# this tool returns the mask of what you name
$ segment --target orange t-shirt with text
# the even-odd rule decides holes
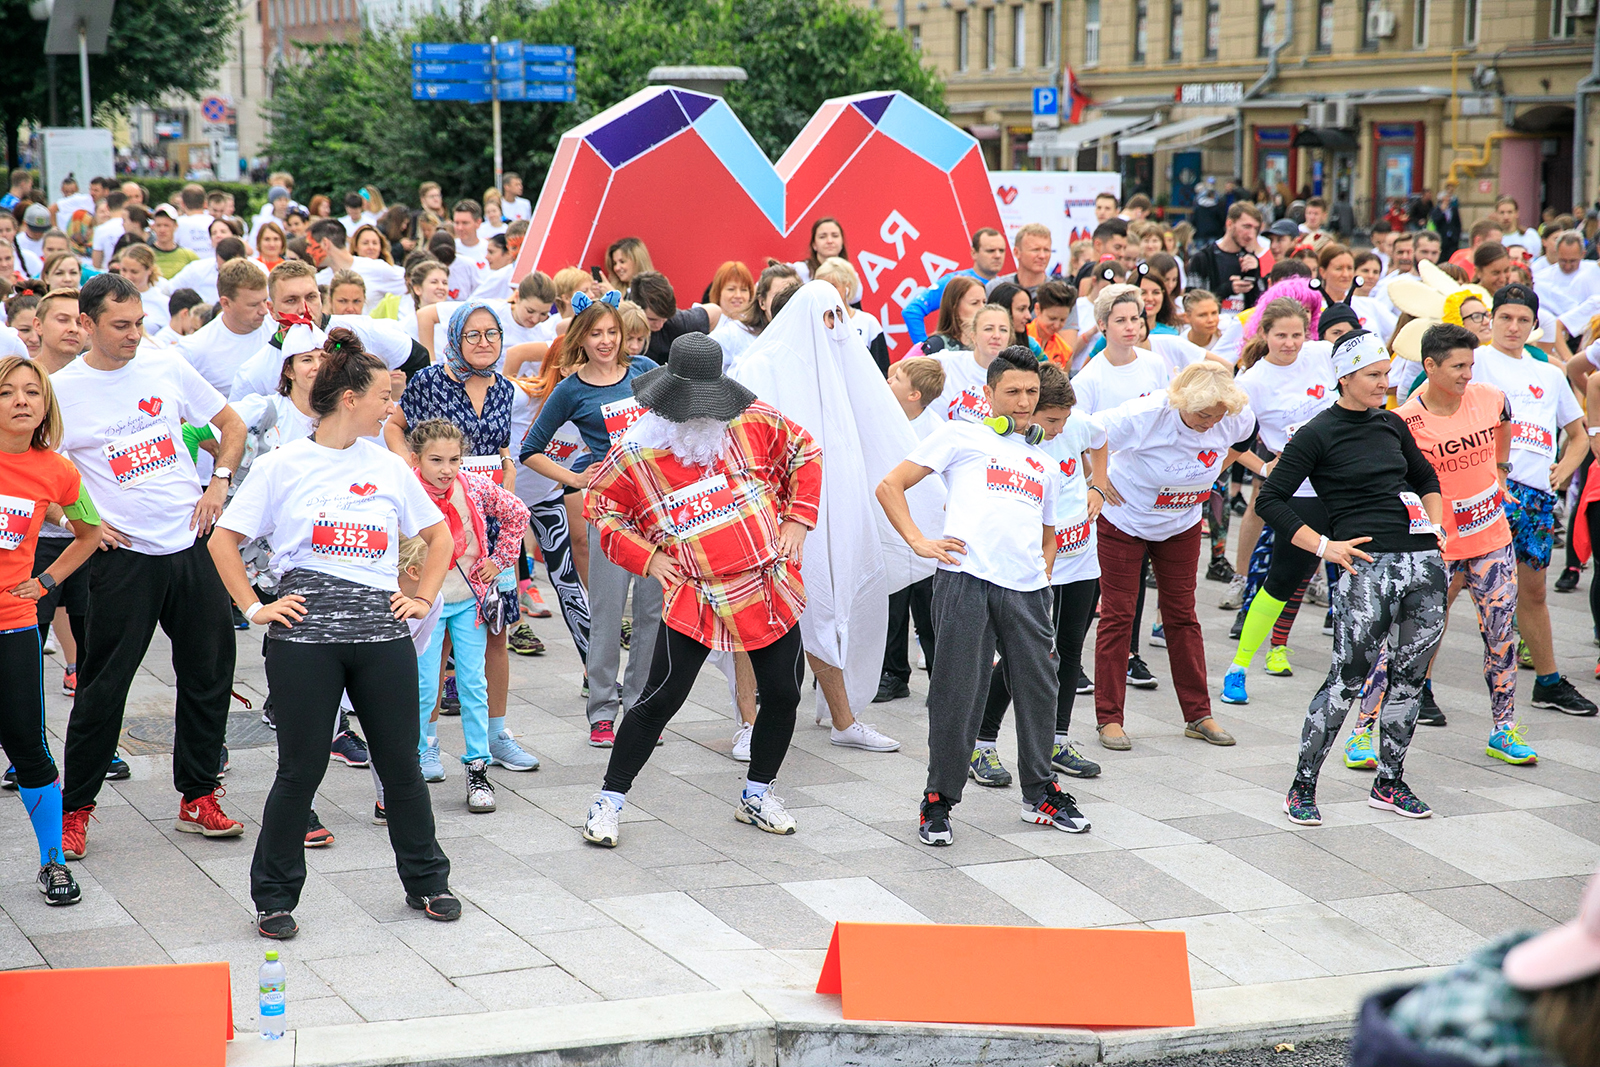
[[[68,507],[78,501],[81,477],[73,464],[58,453],[31,449],[19,454],[0,452],[0,631],[18,629],[37,624],[37,602],[13,596],[9,591],[31,577],[38,537],[49,503]]]
[[[1483,383],[1469,382],[1461,404],[1454,414],[1447,417],[1428,411],[1422,404],[1420,391],[1397,409],[1439,477],[1447,539],[1444,559],[1457,560],[1480,556],[1510,544],[1512,537],[1504,511],[1504,499],[1498,478],[1495,437],[1499,423],[1510,420],[1506,398],[1499,389]]]

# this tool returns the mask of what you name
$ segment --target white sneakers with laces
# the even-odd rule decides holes
[[[735,736],[731,752],[732,758],[742,762],[749,762],[751,757],[750,753],[751,741],[753,734],[753,724],[742,722]]]
[[[735,812],[735,818],[742,823],[753,825],[766,832],[782,835],[795,834],[797,827],[794,818],[788,813],[781,800],[770,789],[760,796],[742,796]]]
[[[619,823],[620,809],[608,798],[597,793],[590,806],[582,833],[586,840],[604,847],[616,847],[619,837]]]
[[[900,748],[900,742],[881,733],[873,725],[856,721],[844,730],[832,729],[830,736],[831,743],[837,746],[854,748],[876,752],[894,752]]]

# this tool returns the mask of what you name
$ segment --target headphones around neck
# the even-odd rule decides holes
[[[992,416],[981,420],[983,424],[989,427],[999,435],[1004,436],[1020,432],[1024,437],[1027,443],[1031,445],[1040,445],[1044,439],[1044,429],[1036,424],[1031,424],[1024,430],[1020,430],[1015,420],[1009,416]]]

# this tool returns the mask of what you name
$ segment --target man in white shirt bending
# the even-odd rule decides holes
[[[313,224],[308,232],[308,246],[314,245],[322,268],[317,278],[320,284],[330,284],[334,271],[351,270],[362,276],[366,283],[366,303],[364,311],[369,312],[387,294],[402,296],[406,293],[404,268],[380,260],[354,256],[349,249],[343,220],[322,219]]]

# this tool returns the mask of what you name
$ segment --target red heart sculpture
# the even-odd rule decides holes
[[[899,309],[921,288],[970,263],[971,232],[983,227],[1002,227],[978,141],[900,92],[868,93],[826,101],[774,167],[721,98],[677,88],[644,89],[565,134],[557,148],[513,274],[513,282],[535,268],[551,275],[564,266],[602,266],[608,244],[626,236],[642,238],[656,268],[674,282],[679,308],[699,300],[720,263],[739,259],[757,273],[768,256],[792,262],[807,258],[812,223],[824,215],[838,219],[846,238],[846,251],[862,282],[862,307],[883,325],[892,356],[909,347]]]
[[[163,406],[163,400],[159,397],[152,397],[139,401],[138,408],[149,416],[153,418],[158,416]]]
[[[371,495],[377,491],[377,487],[371,483],[364,483],[358,485],[353,483],[350,487],[350,491],[355,495],[362,497],[366,497]]]
[[[1541,399],[1544,394],[1544,390],[1542,387],[1535,385],[1530,385],[1529,390],[1535,399]]]
[[[1197,459],[1208,467],[1214,464],[1217,459],[1219,454],[1217,450],[1205,450],[1197,453]]]
[[[1307,395],[1320,399],[1324,398],[1326,390],[1325,385],[1319,384],[1306,390]]]
[[[1017,186],[1004,186],[997,189],[996,192],[1004,204],[1009,205],[1014,202],[1019,192]]]

